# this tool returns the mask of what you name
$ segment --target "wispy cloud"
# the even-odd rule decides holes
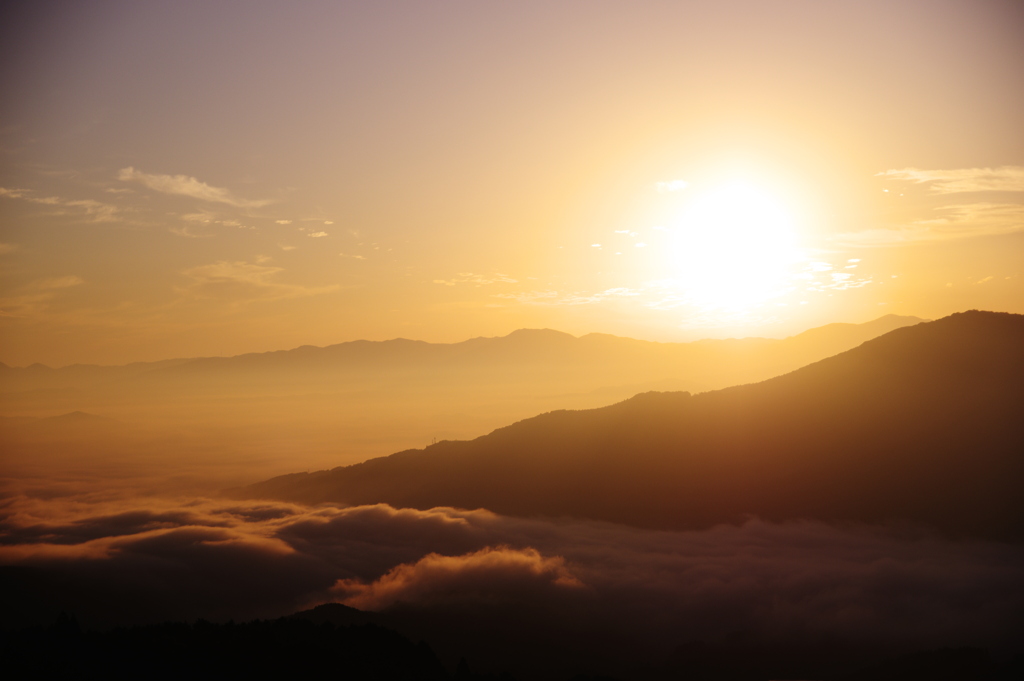
[[[806,288],[807,291],[815,291],[820,292],[830,290],[846,290],[865,287],[873,282],[870,278],[859,278],[849,273],[831,273],[828,281],[814,283]]]
[[[205,201],[225,204],[240,208],[254,208],[266,205],[271,201],[265,200],[250,200],[234,196],[229,190],[211,186],[194,177],[183,175],[172,175],[150,174],[139,171],[131,167],[120,169],[116,178],[122,181],[138,183],[152,190],[167,194],[185,196]]]
[[[643,288],[615,287],[592,293],[581,292],[564,293],[552,290],[542,290],[513,293],[494,294],[494,297],[515,300],[516,302],[540,305],[569,306],[585,305],[598,303],[613,299],[630,298],[642,295],[647,290]]]
[[[693,282],[680,279],[666,278],[647,281],[630,286],[619,286],[596,291],[561,291],[553,289],[542,289],[496,293],[492,297],[538,306],[562,306],[609,305],[629,301],[629,306],[661,311],[686,310],[685,327],[719,327],[731,324],[757,325],[777,322],[776,317],[767,317],[753,311],[757,305],[733,305],[723,302],[708,302],[699,290],[693,290]],[[817,261],[808,263],[798,271],[792,271],[781,281],[766,281],[754,283],[776,292],[765,297],[763,302],[801,291],[816,293],[839,291],[861,288],[874,283],[871,277],[858,276],[851,272],[836,272],[831,264]]]
[[[256,228],[252,226],[244,224],[238,220],[230,218],[224,218],[212,212],[206,211],[184,214],[180,216],[182,220],[192,223],[206,225],[218,225],[226,227],[234,227],[240,229],[246,229],[255,230]],[[183,231],[188,231],[187,225],[183,230],[173,229],[171,231],[179,234]],[[182,236],[211,236],[209,235],[200,235],[189,233]]]
[[[119,219],[118,214],[120,211],[118,207],[108,204],[106,204],[90,199],[84,200],[76,200],[64,201],[62,205],[72,208],[81,210],[87,215],[91,217],[91,222],[111,222]]]
[[[319,232],[314,232],[307,234],[308,237],[315,238],[319,238],[328,236],[328,233],[324,231],[317,231]]]
[[[55,196],[40,197],[30,190],[20,189],[13,189],[0,187],[0,196],[58,208],[63,208],[72,210],[58,210],[56,215],[65,215],[70,213],[83,214],[90,218],[88,222],[111,222],[119,219],[120,209],[116,206],[89,199],[66,199]]]
[[[891,246],[983,236],[993,236],[1024,231],[1024,204],[971,203],[944,206],[937,209],[938,217],[915,221],[901,227],[889,229],[873,229],[836,235],[832,240],[843,246]]]
[[[186,270],[183,274],[192,280],[192,284],[182,291],[198,297],[211,298],[225,298],[238,302],[263,301],[312,296],[339,290],[339,285],[313,287],[277,282],[277,276],[285,270],[281,267],[265,264],[265,258],[255,263],[240,261],[219,261]]]
[[[519,281],[501,273],[497,273],[490,275],[475,274],[470,272],[463,272],[450,279],[435,279],[432,283],[448,286],[454,286],[458,284],[471,284],[478,287],[498,283],[517,283]]]
[[[891,169],[875,174],[890,179],[912,182],[916,184],[928,184],[931,192],[939,194],[994,191],[1009,192],[1024,192],[1024,166],[1002,166],[994,168],[973,168],[942,170],[924,170],[915,168]]]
[[[1024,204],[1011,197],[1001,198],[1001,202],[960,200],[960,202],[934,207],[930,216],[890,227],[876,228],[835,235],[831,240],[843,246],[894,246],[984,236],[991,236],[1024,231]],[[1002,166],[994,168],[976,168],[925,170],[914,168],[892,169],[875,174],[888,179],[925,186],[932,195],[942,195],[991,192],[1011,193],[1024,192],[1024,166]]]
[[[669,181],[660,181],[656,183],[656,190],[660,193],[681,191],[682,190],[689,186],[689,183],[683,180],[673,180]]]
[[[33,199],[28,196],[29,192],[26,190],[14,188],[15,189],[0,187],[0,196],[4,196],[9,198],[30,200],[31,201],[39,202],[39,199]]]
[[[0,255],[8,253],[17,250],[17,246],[13,244],[4,243],[0,243]]]
[[[25,285],[16,290],[14,294],[0,299],[0,317],[27,318],[35,317],[43,313],[60,290],[82,285],[83,279],[75,275],[66,276],[36,280]]]
[[[64,277],[51,278],[40,280],[34,283],[34,287],[40,290],[50,290],[66,288],[80,285],[84,281],[79,277],[74,275],[62,276]]]
[[[209,238],[213,236],[212,234],[201,234],[193,233],[187,225],[182,227],[171,227],[168,231],[178,236],[189,238]]]

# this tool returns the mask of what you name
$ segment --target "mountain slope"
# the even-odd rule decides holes
[[[654,527],[698,528],[752,514],[775,520],[802,518],[862,522],[909,520],[963,535],[1024,539],[1024,504],[1018,500],[1024,474],[1024,316],[973,311],[890,332],[859,347],[775,379],[694,396],[684,393],[647,393],[606,408],[576,412],[552,412],[508,426],[470,442],[446,442],[335,470],[279,477],[243,490],[239,494],[313,502],[378,503],[424,508],[435,506],[484,507],[500,513],[523,515],[573,515]]]

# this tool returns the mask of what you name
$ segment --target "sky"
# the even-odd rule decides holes
[[[830,322],[865,322],[891,312],[933,318],[972,308],[1024,313],[1024,5],[1013,1],[781,2],[195,2],[38,2],[4,7],[0,36],[0,359],[10,365],[130,362],[405,337],[445,343],[537,326],[672,341],[734,336],[783,336]]]

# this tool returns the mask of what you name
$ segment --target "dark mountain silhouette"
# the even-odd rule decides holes
[[[1007,681],[1020,678],[1024,657],[994,661],[986,650],[966,647],[883,654],[871,649],[824,646],[797,649],[735,640],[715,645],[697,641],[679,645],[668,659],[630,648],[613,650],[599,637],[576,635],[589,644],[584,650],[566,650],[566,633],[541,620],[506,623],[521,640],[533,625],[551,636],[550,651],[515,648],[523,640],[504,641],[501,653],[488,655],[482,641],[494,634],[495,613],[483,621],[449,621],[449,613],[431,613],[418,625],[399,613],[362,613],[338,604],[326,604],[288,617],[242,622],[175,622],[93,631],[83,629],[74,617],[62,613],[54,625],[0,633],[0,662],[8,678],[59,679],[292,679],[337,678],[355,681],[513,681],[517,678],[559,681],[651,681],[669,679],[694,679],[704,681],[760,681],[771,678],[811,678],[829,681]],[[425,627],[438,631],[453,628],[466,639],[450,641],[454,649],[465,651],[485,667],[502,671],[479,673],[465,655],[445,664],[432,650],[432,641],[412,637],[400,630]],[[506,669],[522,665],[524,654],[529,661],[524,674],[512,676]],[[575,673],[570,670],[601,668],[603,673]]]
[[[537,678],[576,681],[612,681],[628,679],[693,679],[705,681],[763,681],[767,679],[820,679],[824,681],[939,681],[994,681],[1015,678],[1024,666],[1024,656],[994,660],[986,649],[966,647],[900,651],[896,648],[832,641],[796,644],[741,634],[720,642],[691,641],[677,645],[667,657],[645,647],[643,642],[595,631],[579,620],[568,621],[554,613],[525,612],[516,606],[494,607],[479,606],[469,611],[452,611],[441,608],[411,609],[403,605],[381,612],[365,612],[337,603],[328,603],[290,616],[319,626],[360,627],[371,625],[398,632],[411,640],[426,639],[450,669],[459,659],[455,679],[461,670],[471,673],[467,658],[490,669],[499,669],[518,678]],[[582,674],[572,670],[600,670]]]
[[[410,641],[393,631],[371,624],[337,627],[330,623],[318,624],[299,618],[219,624],[202,621],[192,624],[167,622],[163,624],[120,628],[105,632],[82,631],[74,618],[64,615],[51,627],[7,633],[0,640],[0,663],[10,678],[59,679],[78,678],[101,679],[293,679],[340,678],[356,681],[439,681],[451,678],[427,644]]]
[[[277,477],[234,493],[308,502],[385,503],[405,507],[456,506],[516,515],[579,516],[652,527],[699,528],[740,519],[747,513],[778,521],[800,518],[873,523],[900,520],[924,523],[954,534],[1024,540],[1024,418],[1024,315],[973,311],[890,332],[854,349],[768,381],[696,395],[685,393],[647,393],[602,409],[552,412],[497,430],[477,440],[446,442],[334,470]]]

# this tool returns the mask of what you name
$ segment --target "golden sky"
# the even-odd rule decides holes
[[[1024,313],[1024,7],[1019,2],[955,2],[303,2],[152,2],[36,3],[5,11],[0,44],[0,360],[11,365],[127,362],[185,356],[229,354],[398,336],[450,342],[527,327],[551,327],[578,334],[596,331],[664,341],[727,336],[781,336],[833,321],[863,322],[890,312],[934,318],[971,307]]]

